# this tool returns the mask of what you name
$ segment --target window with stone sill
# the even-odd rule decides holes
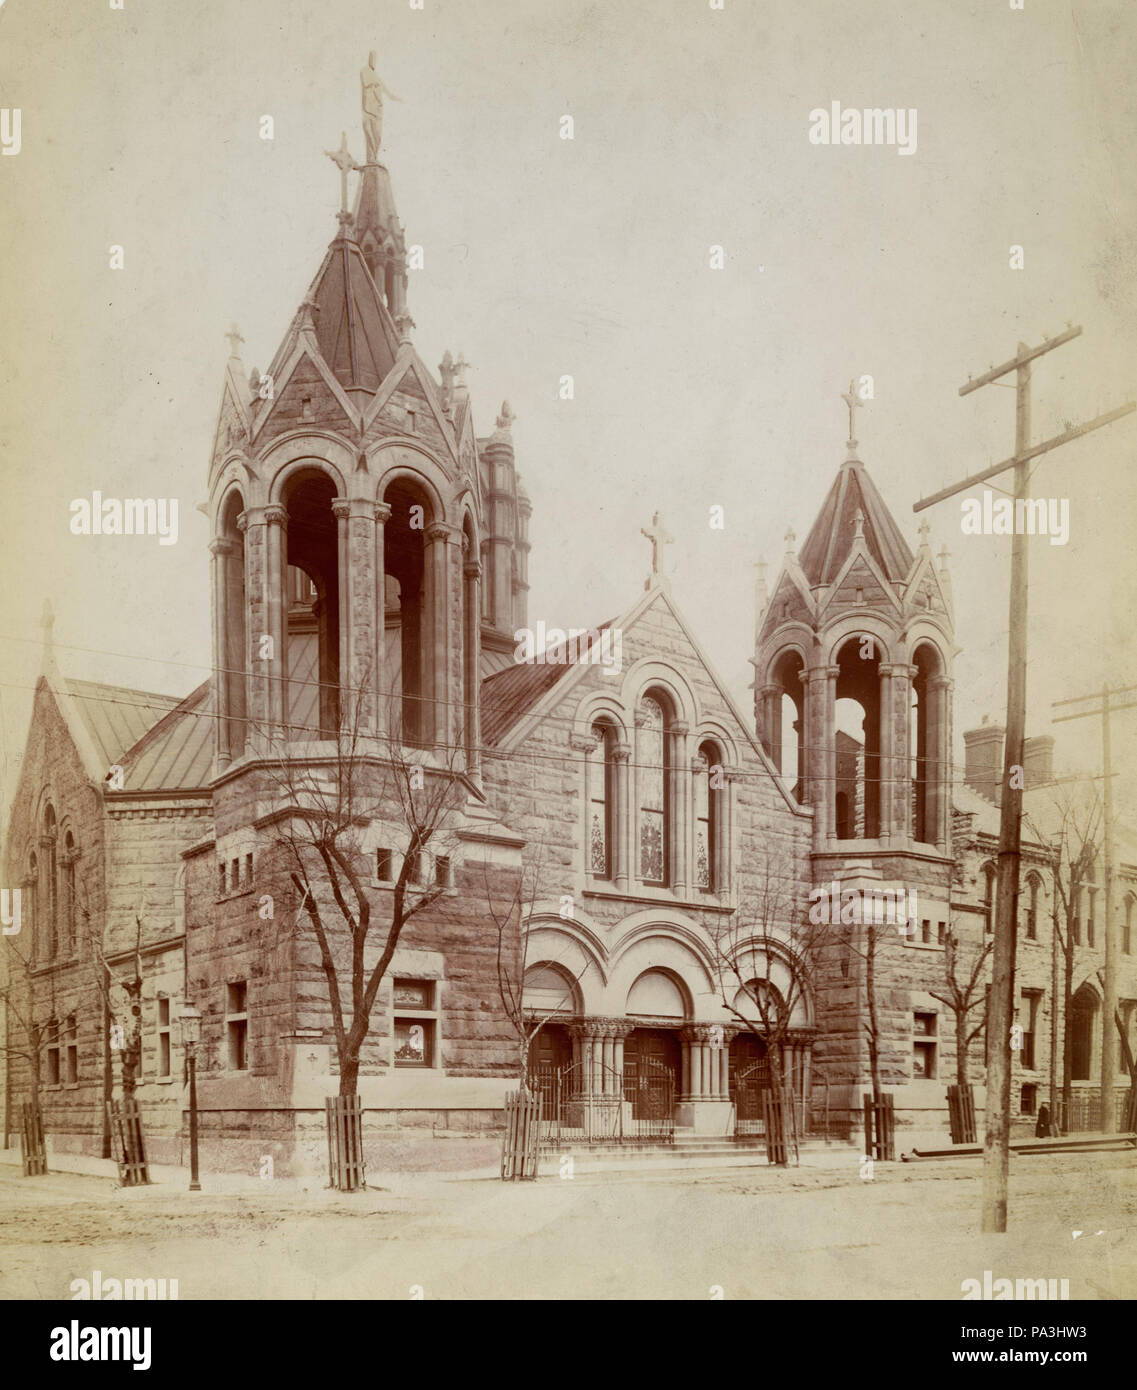
[[[397,1012],[393,1020],[393,1060],[396,1067],[433,1068],[436,1040],[437,1016],[435,1010],[435,982],[426,980],[396,979],[392,987],[392,1005]]]
[[[75,1084],[78,1080],[78,1056],[77,1023],[76,1015],[72,1013],[66,1018],[62,1040],[62,1054],[64,1079],[67,1084]]]
[[[668,879],[668,779],[667,720],[663,704],[649,694],[640,701],[636,733],[636,778],[639,795],[640,878],[647,886],[666,886]]]
[[[934,1079],[936,1075],[937,1016],[934,1012],[916,1011],[913,1015],[913,1079]]]
[[[615,802],[612,752],[614,733],[612,726],[604,722],[598,722],[592,726],[591,732],[595,745],[586,757],[588,822],[588,844],[589,870],[592,877],[603,880],[612,878],[612,819]]]
[[[247,1043],[248,1039],[247,980],[229,982],[226,987],[226,1029],[228,1069],[232,1071],[248,1070]]]
[[[696,754],[694,777],[695,859],[693,880],[696,888],[705,892],[719,891],[720,885],[717,881],[719,824],[722,790],[714,785],[716,769],[721,775],[721,760],[717,749],[711,743],[703,743]]]

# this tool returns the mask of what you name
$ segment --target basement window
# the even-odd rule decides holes
[[[913,1079],[934,1079],[936,1072],[936,1031],[937,1017],[935,1013],[918,1011],[913,1014]]]
[[[392,989],[392,1001],[395,1012],[393,1024],[393,1060],[396,1067],[433,1068],[437,1038],[438,1015],[435,1006],[435,982],[424,980],[395,979]]]

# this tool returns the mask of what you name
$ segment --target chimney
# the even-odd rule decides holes
[[[1053,781],[1053,759],[1054,737],[1047,735],[1041,735],[1024,739],[1024,786],[1029,790]]]
[[[1003,726],[990,724],[988,716],[984,716],[982,725],[964,733],[965,753],[965,784],[996,805],[1001,805],[1004,741],[1005,731]]]

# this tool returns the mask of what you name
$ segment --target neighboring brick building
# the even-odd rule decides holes
[[[188,1000],[203,1013],[199,1092],[204,1164],[256,1171],[270,1154],[279,1173],[322,1163],[323,1097],[336,1092],[338,1064],[327,981],[287,854],[291,811],[346,783],[337,731],[354,733],[352,821],[368,900],[381,926],[365,948],[366,967],[377,960],[408,841],[408,820],[390,777],[409,769],[449,798],[439,834],[415,862],[414,891],[440,893],[405,929],[378,993],[358,1078],[370,1158],[381,1165],[466,1166],[490,1158],[521,1050],[500,991],[502,973],[540,1029],[531,1061],[539,1078],[569,1078],[550,1100],[609,1102],[649,1125],[662,1102],[681,1131],[725,1135],[744,1117],[747,1079],[768,1077],[765,1043],[738,1019],[755,980],[789,1006],[783,1075],[840,1126],[849,1126],[869,1079],[862,935],[837,929],[812,960],[801,959],[799,930],[814,885],[918,891],[915,933],[882,932],[875,976],[882,1075],[905,1125],[941,1129],[954,1044],[941,992],[947,934],[979,950],[993,803],[951,778],[953,620],[950,581],[923,541],[914,555],[851,446],[799,556],[791,545],[757,628],[755,731],[724,688],[655,566],[643,593],[619,618],[590,633],[576,660],[517,661],[517,630],[528,628],[528,498],[516,473],[508,404],[488,437],[475,435],[463,364],[445,356],[437,380],[414,351],[406,302],[405,245],[385,167],[372,162],[267,373],[246,375],[233,344],[209,469],[214,677],[182,700],[60,678],[49,638],[7,841],[7,881],[24,889],[23,929],[2,954],[10,998],[3,1014],[5,1131],[11,1133],[33,1064],[19,1053],[26,1018],[47,1030],[38,1055],[47,1129],[58,1149],[100,1150],[105,1097],[120,1083],[122,1042],[110,1025],[127,975],[141,975],[139,1094],[154,1159],[182,1157],[186,1107],[176,1018]],[[1024,872],[1043,875],[1022,954],[1023,1019],[1032,1038],[1017,1094],[1027,1115],[1048,1084],[1050,859],[1024,840]],[[1077,955],[1078,1068],[1092,1076],[1094,980],[1101,934]],[[970,757],[995,767],[994,732],[967,736]],[[1121,994],[1137,999],[1128,935]],[[317,883],[314,900],[335,921],[330,887]],[[1118,906],[1132,918],[1132,871]]]

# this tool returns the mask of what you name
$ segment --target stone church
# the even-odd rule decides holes
[[[914,894],[919,910],[904,930],[879,931],[874,969],[882,1079],[912,1132],[945,1132],[944,1085],[956,1078],[953,1021],[942,999],[949,939],[980,949],[990,920],[997,729],[967,734],[967,777],[953,779],[952,668],[956,637],[950,579],[921,536],[914,552],[849,438],[844,462],[819,463],[820,510],[800,550],[791,530],[780,574],[758,597],[753,715],[740,708],[709,661],[657,564],[618,616],[521,661],[519,634],[529,628],[529,498],[516,468],[509,405],[479,434],[460,357],[430,370],[416,352],[407,298],[406,241],[384,164],[355,165],[359,186],[267,372],[248,374],[232,341],[207,473],[214,675],[182,700],[62,677],[46,621],[43,669],[6,843],[6,882],[21,889],[22,930],[5,938],[2,1072],[6,1143],[37,1071],[47,1131],[56,1151],[101,1151],[105,1100],[118,1092],[125,1029],[139,1044],[136,1089],[155,1161],[184,1159],[187,1105],[178,1017],[189,1002],[202,1014],[198,1093],[204,1165],[255,1172],[268,1154],[280,1173],[320,1169],[324,1099],[339,1087],[335,1024],[324,967],[282,841],[288,789],[342,787],[344,728],[350,728],[352,785],[366,790],[369,811],[351,817],[376,926],[362,951],[367,970],[377,961],[401,880],[426,903],[406,925],[382,976],[358,1075],[369,1160],[382,1165],[471,1167],[495,1156],[505,1091],[519,1084],[518,1016],[537,1029],[527,1063],[568,1136],[582,1097],[607,1098],[632,1135],[741,1135],[770,1068],[754,991],[773,1001],[783,1072],[807,1131],[852,1134],[868,1070],[864,934],[842,928],[806,959],[800,930],[815,888]],[[1028,1125],[1054,1062],[1042,1040],[1054,1007],[1052,856],[1030,840],[1021,997],[1038,1044],[1021,1060],[1017,1102]],[[1100,1041],[1100,928],[1077,959],[1080,1085],[1090,1086]],[[416,848],[389,781],[393,766],[443,790],[444,834]],[[1127,865],[1122,994],[1137,999],[1129,930],[1137,871]],[[1046,784],[1048,749],[1036,740],[1031,776]],[[136,1004],[120,1008],[125,978],[141,981]],[[316,885],[321,912],[335,920],[331,888]]]

